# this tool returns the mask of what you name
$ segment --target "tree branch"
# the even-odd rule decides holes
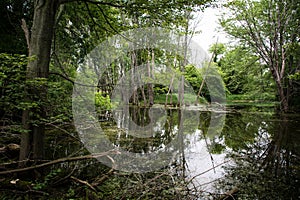
[[[76,1],[77,2],[84,2],[93,4],[98,5],[104,5],[111,6],[117,8],[123,8],[127,7],[125,5],[115,4],[109,2],[105,2],[94,0],[59,0],[59,4],[62,4],[74,2]]]
[[[120,152],[115,150],[111,151],[109,151],[102,153],[86,155],[87,156],[70,157],[62,158],[45,163],[33,166],[17,169],[10,170],[6,171],[2,171],[1,170],[0,175],[4,175],[9,174],[22,172],[31,170],[46,167],[52,165],[61,163],[65,162],[69,162],[82,160],[91,159],[107,156],[111,155],[112,154],[120,154]]]
[[[49,75],[55,75],[59,76],[64,79],[70,82],[74,85],[75,83],[73,80],[66,76],[57,72],[49,72]]]
[[[28,28],[25,20],[23,19],[21,19],[22,24],[21,25],[22,28],[25,34],[26,41],[27,43],[27,47],[29,51],[30,45],[30,36]]]
[[[77,182],[78,182],[85,185],[92,190],[96,192],[98,191],[90,184],[86,181],[81,180],[73,176],[70,177],[70,178],[76,181]]]

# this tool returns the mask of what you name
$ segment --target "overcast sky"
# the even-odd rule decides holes
[[[205,50],[208,52],[209,46],[217,42],[221,43],[225,43],[229,41],[228,40],[225,35],[224,33],[223,33],[216,29],[221,26],[218,25],[218,20],[221,9],[213,8],[206,8],[204,12],[205,13],[201,13],[197,14],[199,18],[194,22],[199,21],[198,25],[196,30],[201,30],[201,33],[194,36],[193,39],[196,42]]]

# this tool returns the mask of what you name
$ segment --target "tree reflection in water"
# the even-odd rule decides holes
[[[235,192],[234,196],[240,199],[299,199],[300,195],[299,171],[300,169],[300,125],[297,116],[272,116],[260,114],[252,115],[242,113],[241,117],[230,117],[226,120],[228,125],[223,131],[227,144],[231,149],[227,156],[235,160],[232,164],[225,167],[226,171],[226,176],[215,186],[219,189],[219,193],[225,193],[231,191]],[[226,195],[221,195],[221,199],[225,199]]]
[[[124,117],[124,113],[120,112],[117,120],[102,125],[110,140],[116,146],[135,153],[149,153],[162,150],[179,134],[179,139],[182,143],[175,152],[176,156],[174,161],[181,166],[179,174],[187,179],[186,183],[190,184],[194,176],[200,179],[210,178],[204,181],[211,183],[207,190],[201,186],[205,184],[194,185],[189,192],[197,199],[270,199],[299,199],[300,190],[299,178],[300,162],[300,124],[296,116],[278,116],[271,113],[226,113],[225,127],[211,124],[212,118],[222,118],[214,112],[205,112],[188,110],[166,109],[165,113],[160,113],[162,117],[157,117],[155,123],[151,123],[151,113],[148,108],[135,108],[129,110],[129,116]],[[125,121],[130,118],[138,127],[138,134],[145,134],[145,137],[138,137],[121,128],[123,124],[133,125]],[[214,174],[214,166],[217,171],[215,177],[204,173],[204,162],[209,163],[213,170],[209,172]],[[220,166],[224,160],[225,156],[232,161],[223,164],[225,171],[220,170]],[[198,149],[202,144],[202,152],[191,152]],[[192,167],[195,171],[191,172]]]

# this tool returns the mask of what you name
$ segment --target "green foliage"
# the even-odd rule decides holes
[[[95,95],[95,104],[96,108],[98,111],[109,110],[112,108],[112,104],[109,96],[108,95],[104,96],[103,96],[101,92],[96,92]]]
[[[84,57],[101,42],[115,34],[122,31],[128,30],[128,27],[123,24],[122,27],[120,18],[121,14],[121,10],[108,6],[102,6],[80,2],[64,4],[59,10],[59,18],[56,29],[54,43],[55,41],[56,58],[76,65],[84,60]]]
[[[268,85],[275,89],[277,99],[281,102],[281,110],[287,112],[289,105],[296,104],[300,92],[299,85],[299,81],[289,81],[289,77],[293,77],[293,75],[299,71],[299,53],[300,49],[298,45],[300,28],[297,20],[291,19],[298,19],[300,15],[300,5],[298,1],[282,0],[284,1],[274,1],[264,0],[256,1],[234,0],[228,2],[224,5],[226,8],[220,20],[220,23],[226,33],[236,39],[239,44],[243,46],[253,54],[259,58],[260,65],[249,66],[249,69],[255,69],[259,70],[261,65],[261,76],[256,75],[252,79],[253,82],[257,81],[256,77],[261,78],[261,83],[257,85],[256,84],[248,85],[254,97],[261,92],[274,93],[273,91],[268,91],[264,88],[258,86],[265,84],[265,79]],[[253,93],[256,87],[259,88],[258,93]]]
[[[185,79],[192,87],[195,93],[196,94],[197,94],[200,88],[200,86],[202,82],[203,78],[202,77],[201,71],[194,66],[192,65],[188,65],[184,67],[184,71],[183,74],[185,78]]]
[[[212,102],[225,103],[226,89],[223,81],[221,76],[219,75],[222,74],[222,73],[216,63],[212,62],[213,63],[204,63],[205,67],[201,68],[201,73],[203,77],[204,79],[205,77],[204,85],[201,91],[202,96],[203,96],[210,102]]]
[[[169,88],[167,86],[159,85],[156,84],[153,88],[154,92],[155,95],[166,94],[168,93]]]
[[[166,96],[168,95],[164,94],[157,94],[159,95],[155,95],[154,102],[158,104],[165,104],[166,100]],[[169,103],[171,96],[172,95],[172,100],[174,105],[176,105],[178,101],[177,97],[179,96],[177,94],[169,94],[168,97],[169,102],[168,100]]]
[[[0,94],[1,92],[0,107],[1,119],[15,120],[20,122],[22,110],[27,108],[37,106],[29,102],[24,102],[25,92],[25,79],[26,67],[28,60],[26,56],[22,55],[13,55],[1,53],[0,56]]]
[[[209,152],[213,154],[219,154],[223,153],[226,148],[226,146],[213,141],[209,148]]]
[[[48,113],[49,119],[51,121],[64,122],[71,121],[72,117],[71,100],[71,96],[73,87],[72,83],[62,79],[52,80],[51,81],[52,77],[51,76],[48,85],[47,103],[46,107],[45,107]],[[60,100],[64,98],[64,101]]]
[[[214,56],[213,60],[214,62],[218,62],[219,60],[218,56],[222,56],[225,52],[226,50],[226,46],[222,43],[218,43],[211,45],[209,49],[209,52],[213,54]]]
[[[275,85],[270,73],[268,69],[265,65],[260,64],[259,57],[244,47],[240,46],[236,46],[226,51],[223,56],[219,61],[219,65],[222,72],[222,76],[229,94],[243,94],[244,99],[253,100],[275,100]]]
[[[73,83],[60,76],[56,75],[55,73],[51,73],[53,71],[55,72],[61,69],[57,66],[51,64],[50,70],[50,75],[48,79],[47,90],[47,96],[45,108],[48,114],[47,118],[48,122],[63,123],[72,121],[72,101]],[[64,63],[64,73],[68,74],[69,79],[72,79],[75,75],[75,71],[74,67],[67,63]]]
[[[199,92],[201,85],[203,81],[203,77],[207,75],[205,74],[208,73],[207,68],[200,68],[202,69],[197,68],[193,65],[186,65],[183,72],[178,72],[179,74],[183,74],[186,82],[189,84],[185,86],[185,93],[189,93],[185,95],[185,102],[192,104],[196,102],[196,101],[197,100],[192,98],[196,98]],[[208,90],[207,83],[208,82],[204,81],[204,84],[201,90],[199,101],[201,103],[206,103],[211,100],[210,97],[210,92],[213,92]],[[211,74],[210,73],[210,77],[211,81],[213,79],[213,75]]]
[[[289,79],[296,81],[299,81],[300,79],[300,71],[296,72],[295,74],[289,75]]]
[[[32,115],[35,115],[35,120],[31,122],[35,125],[39,125],[41,123],[50,123],[48,124],[57,123],[70,122],[72,117],[71,101],[71,97],[73,85],[69,82],[57,76],[50,76],[49,79],[41,78],[26,80],[26,67],[29,59],[23,55],[18,55],[0,54],[0,89],[1,95],[0,104],[1,124],[7,126],[6,130],[13,133],[18,132],[22,132],[24,131],[21,125],[22,111],[30,109],[35,110],[38,112],[33,112]],[[34,91],[40,91],[47,87],[47,94],[42,95],[36,92],[32,92],[30,98],[26,98],[26,93],[29,87]],[[44,109],[47,114],[46,118],[39,115],[39,110],[41,110]],[[43,95],[42,99],[38,98]]]

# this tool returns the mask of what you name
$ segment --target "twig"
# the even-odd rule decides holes
[[[77,182],[78,182],[87,186],[92,190],[96,192],[98,191],[90,184],[86,181],[81,180],[73,176],[70,177],[70,178],[76,181]]]
[[[211,181],[207,182],[206,182],[198,186],[199,187],[204,187],[202,186],[207,185],[220,180],[223,178],[218,178]]]
[[[228,161],[224,161],[224,162],[217,165],[205,171],[201,172],[201,173],[194,176],[186,183],[188,183],[192,182],[195,178],[204,174],[212,170],[216,170],[214,169],[220,166],[225,164],[226,163],[230,161],[231,160],[226,160]]]
[[[206,146],[208,150],[209,155],[212,163],[212,168],[213,166],[214,173],[216,173],[214,164],[214,160],[210,151],[209,150],[207,138],[205,134],[204,133],[204,138]]]
[[[80,141],[80,140],[71,134],[69,134],[71,133],[66,130],[62,128],[61,128],[53,123],[55,123],[56,122],[52,123],[45,123],[45,125],[51,126],[65,133],[69,136],[76,140],[76,141]]]

